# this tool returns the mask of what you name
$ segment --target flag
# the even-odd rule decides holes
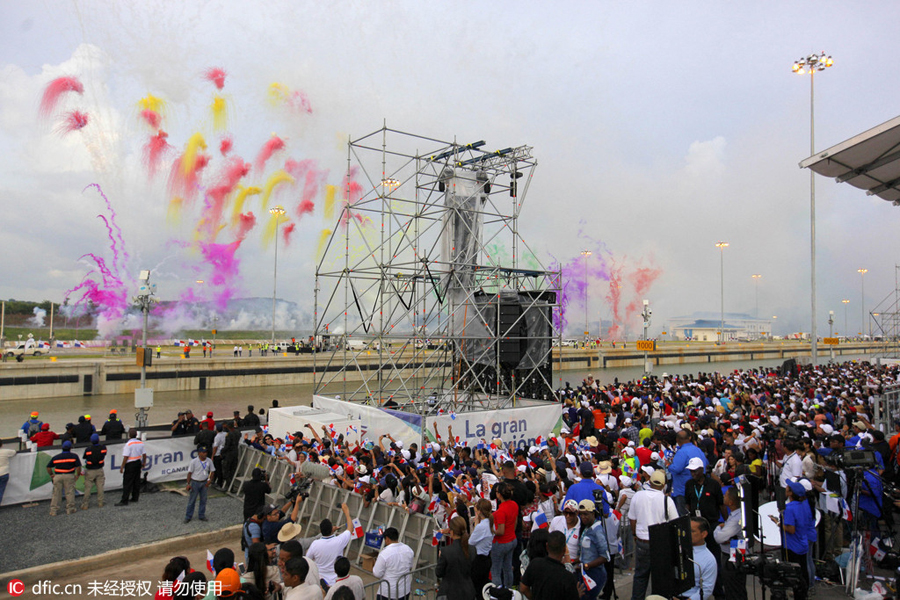
[[[841,497],[839,501],[843,518],[845,520],[848,522],[852,522],[853,515],[848,503]]]
[[[546,515],[543,511],[539,510],[535,512],[533,517],[533,521],[539,529],[545,529],[549,527]]]
[[[453,410],[452,412],[451,410],[450,415],[451,420],[455,420],[456,418],[456,414]]]
[[[534,445],[539,446],[541,446],[543,441],[542,435],[541,437],[540,435],[535,438]]]
[[[442,532],[438,530],[434,530],[433,533],[432,542],[432,546],[438,546],[442,540],[443,536]]]
[[[352,539],[356,539],[364,537],[364,531],[362,526],[358,518],[354,518],[352,521],[354,528],[352,534]]]
[[[589,591],[593,589],[597,586],[596,582],[583,571],[582,570],[582,575],[585,587]]]
[[[430,503],[428,507],[428,512],[430,513],[434,511],[437,505],[438,501],[438,495],[436,494],[432,496]]]
[[[885,551],[881,549],[880,542],[880,538],[874,538],[871,543],[869,550],[874,560],[877,562],[881,561],[886,555]]]
[[[296,484],[296,480],[295,473],[291,473],[290,478],[290,485],[292,486]]]
[[[207,548],[207,557],[206,562],[207,566],[207,570],[215,576],[215,572],[213,566],[213,555]]]

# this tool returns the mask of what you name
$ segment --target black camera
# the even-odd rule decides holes
[[[793,589],[806,584],[803,581],[800,565],[783,561],[761,554],[745,556],[744,560],[737,563],[739,572],[758,576],[763,584],[773,590],[784,590]]]
[[[292,486],[286,495],[286,500],[293,502],[299,497],[304,499],[309,497],[309,490],[312,484],[312,479],[308,478],[302,478]]]

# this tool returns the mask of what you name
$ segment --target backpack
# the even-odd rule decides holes
[[[29,425],[28,432],[28,436],[29,438],[33,435],[41,431],[41,423],[32,421]]]

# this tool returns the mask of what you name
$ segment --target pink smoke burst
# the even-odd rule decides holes
[[[232,150],[233,146],[233,140],[231,136],[226,136],[221,140],[219,148],[221,155],[225,156]]]
[[[227,75],[224,69],[217,67],[211,67],[204,74],[204,78],[209,81],[214,83],[218,90],[223,89],[226,76]]]
[[[153,110],[147,109],[141,110],[140,116],[142,120],[147,123],[148,126],[155,130],[159,129],[161,121],[161,117],[159,113]]]
[[[258,154],[254,162],[255,171],[261,172],[264,170],[265,164],[275,152],[282,150],[285,146],[285,142],[276,135],[273,134],[271,138],[267,140]]]
[[[155,176],[159,168],[160,163],[166,154],[174,148],[166,142],[168,135],[165,131],[159,130],[156,135],[152,135],[145,144],[143,148],[143,161],[151,178]]]
[[[282,234],[285,248],[289,246],[292,236],[295,231],[296,225],[293,221],[282,228]]]
[[[325,183],[329,172],[327,169],[320,169],[316,160],[312,159],[307,159],[299,161],[289,159],[285,161],[285,171],[294,177],[297,183],[302,182],[303,187],[301,195],[301,201],[298,207],[298,216],[312,211],[305,208],[311,205]]]
[[[312,114],[312,109],[307,95],[303,92],[298,90],[291,93],[287,100],[287,103],[290,108],[299,112],[304,112],[308,114]]]
[[[341,214],[340,221],[340,226],[346,228],[349,223],[352,219],[356,219],[360,224],[365,224],[366,220],[363,216],[352,211],[352,206],[362,198],[363,194],[363,190],[361,184],[355,180],[358,171],[358,167],[353,166],[343,178],[342,185],[347,196],[344,202],[345,207]]]
[[[65,135],[74,131],[80,130],[87,126],[89,119],[88,114],[76,110],[66,113],[62,121],[57,128],[57,132],[61,135]]]
[[[53,80],[46,86],[43,94],[39,109],[39,116],[46,119],[55,109],[62,96],[70,92],[74,92],[82,95],[84,90],[82,83],[76,77],[64,76]]]
[[[186,174],[182,166],[184,155],[179,156],[173,163],[170,172],[167,184],[169,193],[174,196],[180,196],[187,201],[195,199],[200,186],[200,178],[203,170],[209,163],[211,157],[207,154],[198,154],[193,164]]]
[[[313,214],[315,206],[312,201],[301,201],[298,205],[296,209],[296,215],[300,218],[307,214]]]
[[[240,157],[235,156],[227,159],[225,166],[219,175],[214,186],[209,189],[204,206],[202,221],[210,235],[217,231],[222,221],[222,215],[227,197],[234,189],[241,179],[249,173],[250,169],[249,163],[245,163]]]

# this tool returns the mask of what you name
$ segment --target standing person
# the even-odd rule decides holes
[[[800,564],[802,580],[799,587],[794,589],[794,597],[798,600],[805,600],[808,594],[809,578],[806,555],[809,549],[807,533],[810,526],[811,515],[808,504],[805,500],[805,489],[801,484],[788,479],[785,491],[787,501],[781,520],[774,516],[769,516],[777,525],[782,523],[785,535],[785,549],[788,561]]]
[[[265,507],[266,494],[271,493],[271,488],[268,480],[268,476],[261,468],[255,467],[251,474],[251,480],[245,483],[243,488],[244,498],[244,503],[243,512],[244,520],[248,519]]]
[[[187,474],[187,483],[186,488],[190,493],[184,520],[184,524],[192,521],[195,504],[199,496],[199,512],[198,516],[201,521],[206,521],[206,508],[208,489],[212,482],[215,468],[212,462],[208,457],[208,449],[202,446],[197,449],[197,456],[191,460]]]
[[[140,475],[145,462],[144,445],[138,436],[137,428],[129,428],[129,439],[123,449],[122,463],[119,470],[123,475],[123,484],[122,499],[114,506],[128,506],[130,496],[131,502],[138,502],[140,491]]]
[[[666,476],[664,471],[656,469],[650,477],[650,489],[638,491],[633,497],[629,511],[629,519],[635,540],[636,553],[635,558],[635,569],[632,592],[632,600],[641,600],[645,598],[649,582],[651,557],[649,533],[649,527],[679,517],[674,501],[665,494]]]
[[[43,422],[39,420],[39,411],[33,411],[30,415],[30,419],[25,422],[20,428],[29,438],[40,431],[43,424]]]
[[[246,427],[255,427],[260,426],[260,421],[258,416],[254,412],[254,408],[251,404],[247,408],[247,414],[243,418],[243,425]]]
[[[530,600],[578,600],[580,596],[578,586],[578,581],[575,575],[569,572],[563,564],[563,558],[566,552],[566,544],[565,535],[559,531],[554,531],[549,534],[547,545],[548,553],[547,557],[538,558],[531,562],[522,577],[519,590]]]
[[[691,517],[691,530],[693,557],[693,564],[695,585],[685,592],[682,596],[691,600],[704,600],[712,597],[717,578],[717,567],[715,559],[708,549],[706,540],[709,534],[709,524],[704,517]]]
[[[714,529],[713,534],[715,541],[720,544],[721,560],[722,567],[719,573],[724,592],[724,596],[730,600],[747,600],[746,583],[746,574],[737,569],[736,565],[725,557],[730,557],[731,541],[739,539],[742,535],[742,525],[739,494],[736,487],[731,487],[724,493],[724,504],[731,511],[725,522],[720,524]]]
[[[465,518],[456,515],[449,523],[449,542],[441,551],[435,570],[436,576],[441,579],[437,593],[437,597],[445,597],[449,600],[473,600],[476,596],[476,590],[471,577],[471,565],[469,539]],[[390,598],[405,598],[409,596],[394,595]],[[410,549],[410,564],[412,561],[412,553]],[[379,594],[378,600],[384,598]]]
[[[492,531],[494,535],[491,553],[491,570],[492,582],[499,587],[510,588],[513,584],[513,573],[512,556],[516,548],[516,540],[515,529],[519,511],[519,507],[512,499],[512,490],[505,481],[498,484],[495,489],[498,507],[493,516],[493,524]]]
[[[346,557],[340,556],[335,562],[335,570],[337,577],[335,585],[331,587],[325,597],[325,600],[332,600],[341,588],[347,588],[351,591],[353,600],[366,600],[364,583],[359,576],[349,574],[351,567],[350,561]]]
[[[106,441],[117,440],[121,440],[125,432],[125,427],[121,420],[118,418],[116,409],[112,409],[109,414],[108,418],[104,423],[101,428],[100,434],[104,436]]]
[[[214,414],[212,411],[208,411],[205,419],[201,421],[201,424],[206,422],[207,428],[211,431],[215,431],[216,425],[214,418],[213,419]]]
[[[0,504],[2,504],[2,500],[9,480],[9,463],[11,458],[16,455],[16,451],[8,448],[3,448],[3,443],[1,438],[0,441]]]
[[[156,357],[158,360],[161,356],[161,347],[162,346],[158,345],[156,347]]]
[[[550,532],[558,531],[564,534],[567,546],[569,559],[572,563],[576,564],[580,562],[581,544],[581,523],[578,513],[578,503],[573,500],[567,500],[563,506],[563,514],[552,519],[549,528]]]
[[[284,566],[283,572],[283,576],[285,588],[284,600],[323,600],[323,592],[321,587],[311,585],[311,562],[308,558],[300,557],[295,557],[287,561]]]
[[[414,552],[409,546],[399,541],[399,531],[393,527],[389,527],[384,532],[384,546],[379,554],[373,569],[373,575],[385,581],[378,587],[377,600],[385,600],[408,599],[411,587],[411,577],[410,573],[414,568]]]
[[[47,465],[47,470],[53,484],[53,494],[50,507],[50,516],[56,516],[63,491],[65,491],[67,508],[67,514],[72,514],[76,512],[75,495],[75,483],[81,473],[81,460],[77,455],[71,452],[72,444],[69,440],[62,444],[62,452],[53,457]]]
[[[78,416],[78,423],[75,427],[74,431],[76,443],[88,443],[92,434],[96,433],[96,429],[91,422],[91,416],[89,415]]]
[[[672,474],[672,496],[678,509],[678,514],[682,516],[687,514],[687,507],[685,497],[685,486],[691,478],[691,473],[687,467],[689,461],[693,458],[701,459],[704,469],[708,466],[708,462],[703,452],[692,443],[692,437],[690,431],[682,430],[676,434],[676,442],[678,446],[668,471]]]
[[[685,485],[685,498],[691,517],[703,517],[709,523],[718,523],[720,517],[723,519],[727,518],[721,486],[718,482],[707,476],[702,461],[695,457],[688,462],[687,469],[691,474],[691,480]],[[708,549],[716,561],[717,567],[721,567],[722,559],[718,546],[712,534],[705,537]],[[720,598],[724,596],[721,580],[716,584],[715,597]]]
[[[212,446],[212,455],[215,472],[214,485],[220,488],[224,488],[223,462],[222,457],[222,450],[224,446],[226,435],[223,424],[219,423],[215,425],[216,434]]]
[[[471,571],[473,584],[477,593],[480,594],[490,579],[491,561],[490,556],[492,544],[492,537],[490,524],[492,509],[490,501],[485,498],[480,498],[475,505],[475,526],[469,539],[470,547],[474,548],[475,554],[472,562]]]
[[[205,420],[200,422],[200,429],[194,437],[193,442],[195,446],[202,446],[207,448],[211,448],[214,442],[216,434],[212,429],[208,427],[208,422]]]
[[[54,432],[50,430],[50,424],[45,422],[41,426],[41,431],[33,435],[30,439],[38,448],[49,447],[53,445],[54,441],[60,438],[60,436]]]
[[[228,422],[225,426],[227,432],[222,451],[222,460],[224,475],[223,487],[227,488],[230,484],[235,474],[238,458],[238,447],[240,443],[240,431],[237,430],[233,422]]]
[[[607,571],[605,564],[609,562],[609,553],[602,519],[597,519],[599,511],[594,502],[590,500],[582,500],[578,506],[580,518],[583,526],[581,544],[581,562],[584,575],[590,578],[597,584],[582,597],[589,600],[595,600],[606,585],[607,579]]]
[[[100,444],[99,435],[95,433],[91,437],[91,446],[85,450],[83,457],[85,469],[84,474],[84,494],[82,500],[82,510],[88,510],[92,487],[96,486],[97,494],[98,508],[104,507],[104,493],[105,479],[104,468],[107,451],[106,445]]]
[[[333,525],[329,519],[324,519],[320,525],[320,531],[323,537],[312,542],[307,552],[307,559],[314,561],[318,567],[320,576],[325,585],[329,587],[334,584],[336,577],[334,569],[334,563],[337,557],[343,555],[345,549],[351,540],[353,527],[348,505],[344,502],[341,506],[346,522],[346,530],[335,536]]]

